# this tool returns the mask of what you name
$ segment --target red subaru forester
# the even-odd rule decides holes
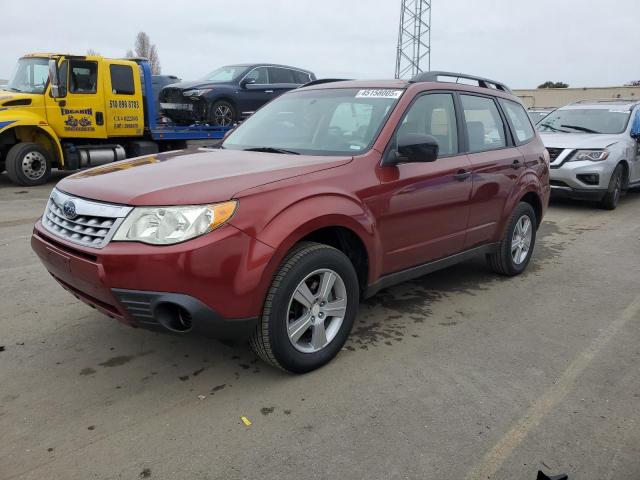
[[[283,95],[258,111],[217,146],[141,157],[87,170],[62,180],[52,192],[42,219],[35,226],[31,245],[55,279],[72,294],[107,315],[133,326],[179,333],[203,334],[223,339],[249,339],[254,351],[268,363],[292,372],[308,372],[330,361],[344,345],[356,317],[359,301],[392,284],[411,279],[477,255],[485,255],[491,268],[502,275],[517,275],[527,267],[549,196],[549,157],[519,100],[500,82],[459,74],[430,71],[408,81],[375,81],[317,82]],[[461,78],[478,86],[457,83]]]

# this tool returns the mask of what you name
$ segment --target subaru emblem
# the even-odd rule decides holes
[[[73,219],[77,216],[75,203],[71,200],[68,200],[64,202],[63,207],[63,212],[65,216],[69,219]]]

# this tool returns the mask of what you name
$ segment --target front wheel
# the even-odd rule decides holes
[[[210,121],[213,125],[218,126],[232,126],[237,118],[236,112],[234,106],[230,103],[226,101],[220,100],[222,101],[217,101],[211,106],[210,115]]]
[[[514,276],[523,272],[529,263],[535,245],[537,220],[535,212],[530,204],[521,201],[514,210],[507,226],[504,238],[500,241],[496,250],[487,256],[487,260],[490,268],[501,275]]]
[[[51,172],[51,164],[50,153],[44,148],[37,143],[23,142],[15,145],[9,150],[6,159],[6,167],[7,173],[11,181],[16,184],[26,186],[31,186],[40,185],[46,183],[50,176]]]
[[[293,373],[305,373],[321,367],[335,357],[346,341],[354,322],[359,303],[359,286],[356,272],[348,257],[338,250],[326,245],[307,242],[301,244],[286,257],[275,276],[266,299],[261,320],[249,343],[256,354],[269,364]]]
[[[601,202],[601,208],[608,210],[614,210],[617,206],[621,195],[623,184],[624,167],[620,163],[614,170],[610,179],[607,191]]]

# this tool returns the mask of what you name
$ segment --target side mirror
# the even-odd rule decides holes
[[[415,133],[406,133],[398,136],[396,149],[392,149],[384,160],[383,165],[394,165],[402,163],[433,162],[437,159],[439,151],[439,146],[437,140],[430,135]]]
[[[247,88],[248,85],[252,85],[256,84],[256,80],[252,78],[246,78],[242,80],[240,85],[241,85],[242,88]]]
[[[59,98],[61,97],[59,77],[58,70],[57,59],[50,59],[48,64],[49,74],[49,78],[51,86],[51,96],[54,98]]]
[[[630,134],[632,138],[636,139],[634,140],[640,141],[640,110],[638,110],[633,121]]]

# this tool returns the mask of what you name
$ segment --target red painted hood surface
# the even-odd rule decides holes
[[[57,188],[72,195],[112,203],[131,205],[182,205],[212,203],[228,200],[245,190],[281,180],[343,165],[351,161],[352,157],[292,155],[217,149],[207,150],[191,150],[155,155],[112,163],[77,173],[58,182]]]

